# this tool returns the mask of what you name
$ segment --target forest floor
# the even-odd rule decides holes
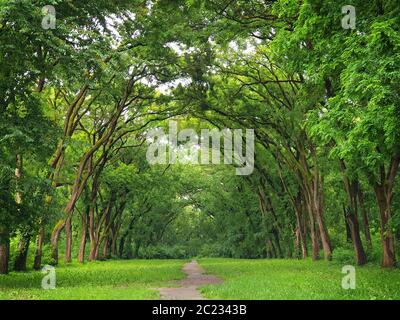
[[[129,300],[154,299],[202,299],[353,299],[400,299],[400,269],[384,270],[374,264],[356,268],[356,288],[348,290],[342,289],[342,278],[347,275],[342,273],[343,265],[333,262],[302,260],[250,260],[228,259],[198,259],[201,268],[195,263],[188,263],[184,260],[131,260],[96,262],[80,265],[76,263],[67,266],[61,265],[56,268],[56,290],[44,290],[41,286],[44,275],[40,272],[14,273],[0,276],[0,299],[37,299],[60,300],[83,299],[125,299]],[[191,288],[190,292],[183,290],[178,294],[175,290],[169,291],[168,286],[178,290],[177,286]],[[167,288],[160,293],[159,288]],[[170,296],[164,295],[170,291]]]

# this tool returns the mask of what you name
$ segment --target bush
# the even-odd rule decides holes
[[[198,254],[199,257],[208,257],[212,258],[223,257],[229,257],[233,256],[229,249],[225,246],[218,243],[215,243],[211,244],[204,244],[201,248]]]
[[[150,247],[141,248],[139,251],[138,258],[147,259],[184,259],[189,258],[189,256],[185,247],[183,246],[148,246]]]
[[[353,249],[341,247],[339,247],[334,249],[332,255],[333,261],[342,264],[354,264],[355,262],[355,254]]]

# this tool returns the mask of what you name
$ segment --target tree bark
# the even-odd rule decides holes
[[[119,242],[118,253],[118,257],[121,258],[123,257],[123,253],[124,251],[126,238],[125,233],[121,238]]]
[[[295,208],[296,220],[297,228],[296,235],[301,248],[301,255],[303,259],[307,258],[308,254],[305,225],[303,219],[303,206],[301,192],[298,192],[297,199],[296,197],[295,204]]]
[[[371,250],[372,248],[372,240],[371,236],[369,223],[368,214],[365,204],[364,196],[363,191],[362,191],[360,186],[359,185],[358,192],[358,198],[360,205],[364,230],[364,234],[366,239],[368,248]]]
[[[364,265],[367,261],[365,252],[362,243],[360,235],[358,220],[356,215],[352,214],[347,214],[347,219],[350,227],[352,239],[353,244],[356,256],[356,259],[357,265]]]
[[[27,268],[26,263],[27,257],[30,241],[31,236],[27,230],[23,230],[21,237],[18,244],[17,253],[16,258],[14,264],[14,271],[26,271]],[[22,155],[18,154],[16,156],[16,168],[15,172],[16,180],[16,203],[21,205],[22,201],[22,197],[19,186],[19,183],[22,177],[23,159]]]
[[[270,238],[268,241],[268,245],[271,257],[272,258],[274,259],[277,258],[277,252],[274,244],[272,240]]]
[[[94,194],[92,189],[92,196],[94,195],[94,199],[93,196],[92,199],[92,203],[89,212],[89,232],[90,244],[89,261],[92,261],[96,259],[96,249],[98,245],[98,238],[96,234],[95,227],[95,201],[97,192]]]
[[[389,223],[391,219],[391,207],[393,196],[393,190],[400,163],[400,155],[393,157],[390,164],[388,172],[386,174],[384,165],[380,166],[381,183],[375,183],[374,189],[378,204],[380,216],[380,229],[383,252],[382,263],[382,267],[392,267],[396,266],[396,262],[394,242],[394,237],[391,229]]]
[[[309,219],[310,236],[312,245],[312,260],[315,261],[319,259],[319,245],[317,232],[315,220],[314,215],[314,211],[312,208],[311,200],[309,196],[309,194],[307,194],[306,202]]]
[[[314,177],[314,184],[312,200],[313,209],[315,210],[315,216],[318,227],[324,253],[324,257],[327,261],[332,259],[332,249],[329,235],[326,226],[323,216],[323,198],[322,181],[318,171]],[[317,169],[314,170],[317,171]]]
[[[110,257],[110,240],[108,236],[106,236],[105,240],[104,238],[102,253],[102,258],[105,259],[109,259]]]
[[[346,221],[349,227],[351,233],[351,237],[355,253],[357,265],[364,265],[367,261],[366,255],[363,246],[360,235],[359,225],[358,218],[358,207],[357,203],[358,193],[358,181],[354,180],[350,180],[346,171],[347,169],[344,160],[340,160],[340,169],[342,174],[344,185],[348,200],[348,204],[345,208]]]
[[[65,225],[65,222],[62,218],[57,224],[53,230],[51,238],[52,253],[51,251],[52,263],[53,265],[57,265],[58,263],[58,250],[60,234],[63,229],[64,229]]]
[[[350,226],[347,217],[347,210],[345,205],[343,203],[343,214],[345,226],[346,234],[346,242],[351,243],[352,241],[352,236]]]
[[[86,244],[87,238],[87,228],[86,226],[82,226],[81,237],[80,241],[80,245],[78,257],[78,262],[80,263],[84,263],[85,259]]]
[[[111,245],[111,257],[115,257],[117,254],[117,238],[118,234],[114,235],[113,234]]]
[[[0,227],[0,274],[6,274],[8,273],[8,269],[10,244],[10,236],[8,230],[4,227]]]
[[[72,261],[72,218],[71,216],[67,218],[65,225],[66,243],[65,258],[65,262],[67,263],[71,263]]]
[[[82,214],[82,221],[81,234],[79,251],[78,256],[78,262],[80,263],[84,263],[85,259],[86,244],[87,242],[88,229],[87,222],[88,222],[89,206],[88,209],[85,213]]]
[[[389,226],[389,222],[391,217],[390,203],[384,187],[380,186],[375,186],[375,192],[378,203],[379,210],[380,216],[380,230],[383,253],[382,262],[382,267],[396,267],[396,262],[394,246],[394,238]]]

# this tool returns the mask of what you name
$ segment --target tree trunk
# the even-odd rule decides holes
[[[110,249],[109,251],[110,246],[110,242],[108,236],[106,236],[106,238],[104,240],[102,251],[102,258],[105,259],[109,259],[110,256],[109,255]]]
[[[27,257],[30,241],[30,236],[25,229],[22,233],[21,238],[18,244],[17,255],[14,264],[14,271],[26,271],[26,263]],[[22,204],[22,197],[19,186],[20,181],[22,176],[23,160],[22,155],[18,154],[16,156],[16,168],[15,172],[16,180],[16,190],[17,190],[15,199],[17,204]]]
[[[72,218],[71,216],[67,218],[65,225],[66,243],[65,258],[65,262],[67,263],[71,263],[72,261]]]
[[[365,252],[362,243],[360,235],[358,220],[356,215],[354,214],[349,213],[348,215],[347,213],[347,220],[350,227],[352,240],[356,256],[356,259],[357,265],[364,265],[367,261]]]
[[[327,261],[332,259],[332,251],[330,239],[326,226],[323,216],[323,202],[322,197],[323,199],[322,182],[318,174],[314,180],[313,201],[313,208],[315,211],[315,216],[318,227],[324,253],[324,257]]]
[[[380,183],[375,183],[374,188],[378,204],[380,215],[380,229],[383,252],[382,267],[394,267],[396,264],[394,241],[394,237],[389,224],[391,219],[391,207],[393,196],[393,191],[400,163],[400,155],[397,155],[392,158],[387,174],[383,164],[380,168],[380,173],[381,179]]]
[[[117,237],[113,237],[111,245],[111,257],[115,257],[117,254]]]
[[[91,237],[90,244],[89,261],[93,261],[96,260],[96,249],[97,245],[96,241],[92,238]]]
[[[314,211],[313,213],[311,202],[310,204],[311,199],[307,198],[306,203],[307,201],[307,208],[309,215],[309,220],[310,234],[312,245],[312,260],[315,261],[319,259],[319,246],[317,233],[315,221],[314,216]]]
[[[345,226],[346,234],[346,242],[351,243],[352,241],[352,235],[350,226],[348,221],[347,214],[347,210],[345,205],[343,203],[343,214]]]
[[[30,242],[31,236],[27,233],[25,232],[21,237],[18,244],[17,255],[15,259],[14,268],[15,271],[26,271],[27,269],[27,258]]]
[[[139,258],[139,252],[141,245],[141,241],[137,241],[135,245],[134,258]],[[272,242],[271,240],[271,243],[273,246]]]
[[[319,259],[319,244],[318,240],[317,231],[313,222],[310,222],[310,233],[312,245],[312,260],[315,261]]]
[[[89,211],[89,230],[90,246],[89,261],[92,261],[96,259],[96,249],[98,241],[98,238],[96,234],[95,227],[95,205],[96,193],[93,189],[92,192],[92,202]]]
[[[95,248],[95,253],[94,260],[98,260],[99,258],[100,240],[99,242],[98,240]]]
[[[277,253],[274,245],[272,240],[270,238],[268,241],[268,245],[270,249],[271,258],[277,258]]]
[[[78,262],[80,263],[84,263],[85,259],[85,255],[87,238],[87,217],[83,216],[82,217],[82,224],[81,235],[79,251],[78,258]]]
[[[33,269],[35,270],[39,270],[41,269],[42,251],[45,232],[43,224],[40,228],[37,240],[37,243],[35,255]]]
[[[111,243],[111,251],[110,253],[111,257],[115,257],[117,254],[117,242],[119,227],[117,226],[114,228],[113,229]]]
[[[274,243],[275,249],[276,247],[277,258],[283,258],[283,254],[280,243],[279,238],[279,234],[276,227],[273,227],[272,234],[273,232],[274,240],[275,240]]]
[[[363,191],[361,189],[359,185],[358,192],[358,198],[360,205],[361,209],[362,219],[364,230],[365,237],[367,242],[367,245],[370,250],[372,249],[372,240],[370,231],[368,215],[367,210],[365,206],[365,203]]]
[[[379,208],[380,218],[380,230],[383,253],[382,262],[382,267],[394,267],[396,264],[394,245],[394,238],[392,232],[390,228],[389,223],[391,216],[390,203],[384,187],[380,186],[375,186],[375,192]]]
[[[126,237],[124,236],[126,235],[122,236],[119,243],[118,254],[119,258],[122,258],[123,256],[124,249],[125,245]]]
[[[366,255],[363,246],[360,235],[359,225],[358,218],[358,207],[357,203],[358,193],[358,189],[359,189],[357,180],[350,180],[346,171],[346,166],[344,160],[339,160],[340,168],[342,173],[345,190],[348,197],[348,204],[345,208],[345,220],[348,225],[351,235],[351,237],[355,253],[357,265],[364,265],[367,261]]]
[[[300,231],[298,227],[297,227],[294,234],[294,251],[296,259],[301,257],[300,248],[300,241],[301,243],[300,236]]]
[[[85,229],[82,229],[81,237],[80,241],[80,245],[78,257],[78,262],[80,263],[84,263],[85,259],[86,243],[87,237],[86,226]]]
[[[10,236],[8,230],[5,228],[0,226],[0,274],[7,274],[8,272],[8,268],[10,244]]]
[[[297,240],[300,245],[301,249],[301,257],[304,259],[308,257],[306,230],[304,221],[303,216],[303,203],[302,199],[301,192],[299,192],[295,201],[295,208],[296,220],[297,228],[296,235],[298,239],[299,240]]]
[[[52,250],[51,254],[52,260],[52,264],[57,265],[58,263],[58,250],[60,234],[63,229],[64,229],[65,225],[65,221],[63,220],[59,220],[59,221],[53,230],[51,238],[51,242]]]

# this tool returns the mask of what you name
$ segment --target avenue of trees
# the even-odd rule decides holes
[[[338,259],[348,255],[358,265],[378,261],[384,267],[395,267],[400,237],[400,204],[398,176],[400,160],[400,5],[397,0],[276,0],[178,0],[174,1],[106,0],[69,1],[65,0],[0,0],[0,274],[33,268],[38,271],[45,263],[57,264],[60,259],[81,262],[113,258],[184,258],[198,255],[249,258]],[[151,128],[168,127],[168,120],[177,121],[180,128],[255,129],[255,171],[250,176],[236,176],[233,165],[150,165],[145,158],[148,145],[146,134]],[[352,5],[356,10],[355,29],[342,27],[344,5]],[[50,4],[56,9],[56,28],[43,28],[42,22],[49,13],[41,9]]]

